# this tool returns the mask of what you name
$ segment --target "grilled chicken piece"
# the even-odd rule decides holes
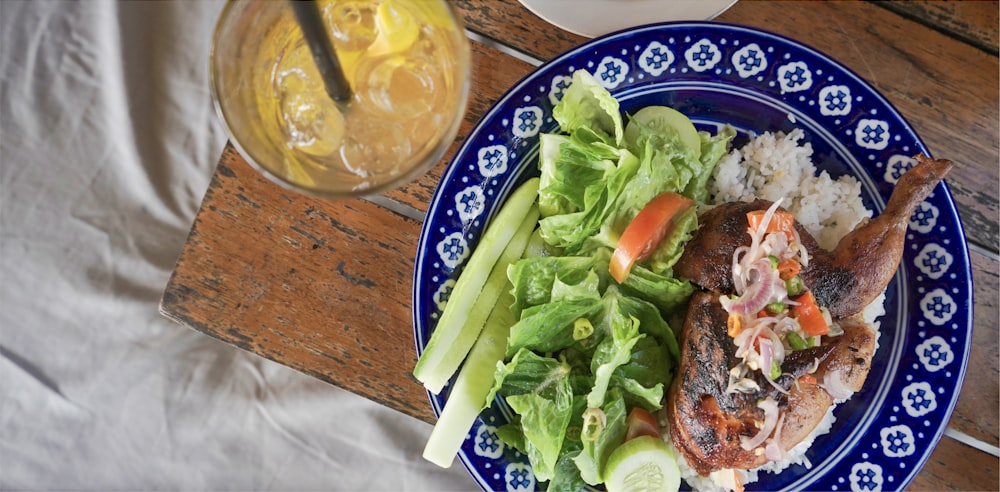
[[[715,470],[727,468],[752,468],[757,461],[753,453],[743,450],[740,444],[740,436],[753,436],[756,431],[756,422],[763,421],[763,413],[756,405],[756,396],[743,393],[727,393],[729,371],[735,364],[735,347],[725,330],[727,314],[718,302],[717,295],[697,291],[691,298],[680,339],[681,349],[680,364],[672,382],[666,405],[671,438],[675,447],[691,468],[704,476]]]
[[[872,326],[859,320],[843,320],[839,323],[844,332],[841,336],[829,337],[823,347],[830,347],[829,357],[822,361],[814,374],[817,384],[799,384],[792,387],[787,398],[788,406],[784,414],[784,421],[780,436],[782,449],[788,450],[803,441],[816,427],[836,400],[829,392],[835,387],[850,394],[860,391],[869,373],[877,339]]]
[[[777,401],[780,410],[790,407],[796,380],[813,369],[814,365],[829,360],[835,346],[827,345],[789,353],[782,366],[783,375],[775,383],[789,394],[780,392],[770,384],[756,370],[751,375],[761,390],[751,393],[727,392],[730,369],[737,365],[736,348],[727,332],[726,321],[728,314],[718,301],[718,295],[706,292],[696,292],[691,299],[680,338],[681,362],[668,393],[667,412],[673,443],[693,469],[703,475],[718,469],[731,468],[749,469],[765,463],[765,455],[741,448],[741,437],[749,438],[757,434],[757,424],[764,420],[764,412],[755,404],[759,399],[770,397]]]
[[[829,338],[822,346],[790,353],[782,366],[783,376],[776,381],[788,394],[778,391],[755,372],[760,390],[752,393],[727,392],[729,370],[740,362],[735,356],[736,348],[726,330],[727,313],[718,301],[718,294],[697,291],[692,297],[680,338],[681,362],[668,393],[666,408],[672,441],[689,466],[703,476],[722,469],[753,469],[766,463],[767,457],[760,451],[743,449],[740,439],[754,437],[765,414],[757,405],[758,400],[768,397],[774,398],[783,417],[779,445],[786,451],[804,440],[822,420],[835,400],[823,386],[835,385],[843,391],[852,393],[860,390],[870,370],[876,339],[872,326],[859,321],[840,322],[845,334]],[[818,384],[806,383],[794,384],[797,379],[811,370],[818,363],[813,374]]]
[[[752,202],[731,202],[722,204],[707,211],[698,217],[699,227],[685,246],[684,251],[674,267],[675,276],[686,278],[699,287],[718,293],[730,293],[734,292],[733,275],[733,254],[737,248],[749,245],[748,222],[746,214],[749,212],[768,209],[774,203],[766,200],[757,200]],[[797,221],[795,225],[805,249],[811,253],[821,250],[817,242]]]
[[[703,476],[724,469],[752,469],[768,461],[761,450],[743,450],[740,439],[754,437],[765,415],[756,402],[769,396],[777,400],[781,417],[779,446],[786,451],[804,440],[813,431],[835,402],[860,390],[868,374],[877,341],[872,326],[854,318],[883,291],[894,274],[901,259],[906,227],[914,210],[951,168],[951,162],[917,156],[919,163],[900,178],[883,214],[845,236],[832,253],[821,249],[809,233],[796,223],[800,239],[812,258],[800,274],[820,305],[828,308],[845,332],[837,337],[825,337],[822,347],[789,353],[781,369],[785,375],[776,382],[788,393],[778,392],[755,371],[760,391],[751,394],[727,392],[730,369],[737,365],[736,348],[726,329],[728,315],[719,302],[719,295],[733,292],[732,267],[734,249],[749,244],[747,212],[767,209],[772,202],[730,203],[715,208],[700,216],[700,225],[675,268],[675,273],[710,291],[693,294],[681,334],[681,362],[667,396],[667,413],[673,442],[690,467]],[[815,384],[793,382],[816,363]]]
[[[803,227],[796,223],[796,228],[803,244],[812,257],[800,274],[804,283],[813,293],[819,305],[826,307],[834,319],[846,319],[858,313],[881,293],[891,280],[901,260],[907,225],[914,211],[953,166],[948,160],[933,160],[918,154],[918,164],[906,172],[897,182],[886,208],[879,216],[846,235],[832,252],[823,250]],[[720,205],[699,217],[700,226],[686,246],[684,252],[674,268],[676,273],[705,289],[722,293],[732,293],[732,257],[736,248],[749,244],[747,212],[767,209],[772,202],[760,200],[753,202],[736,202]]]
[[[902,175],[896,184],[885,209],[880,215],[845,236],[832,252],[817,250],[812,262],[801,274],[804,283],[813,293],[820,305],[826,305],[834,319],[844,319],[860,312],[882,292],[895,273],[902,257],[906,231],[911,216],[917,207],[953,167],[949,160],[933,160],[921,155],[917,155],[918,164]]]

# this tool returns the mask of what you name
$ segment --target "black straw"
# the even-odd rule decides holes
[[[347,102],[351,97],[351,89],[344,75],[326,27],[322,19],[320,8],[314,0],[291,0],[295,15],[324,82],[327,92],[335,102]]]

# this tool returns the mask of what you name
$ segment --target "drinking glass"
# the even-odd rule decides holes
[[[352,93],[350,99],[339,103],[329,96],[289,1],[233,0],[222,11],[215,31],[210,59],[211,86],[215,104],[233,144],[248,162],[274,181],[300,192],[326,197],[344,197],[375,193],[408,182],[439,161],[458,131],[468,98],[470,63],[469,47],[460,19],[445,0],[319,0],[320,15]]]

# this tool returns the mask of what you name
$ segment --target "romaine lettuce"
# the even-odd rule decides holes
[[[529,248],[538,253],[526,256],[506,269],[514,301],[510,308],[516,319],[507,342],[507,363],[498,363],[491,395],[500,394],[518,415],[498,432],[504,440],[527,454],[538,481],[551,480],[549,490],[579,490],[585,484],[597,485],[603,481],[606,459],[625,439],[627,410],[639,406],[651,411],[659,410],[680,358],[678,344],[669,322],[678,318],[694,288],[689,282],[673,277],[672,269],[697,223],[695,208],[680,216],[649,258],[635,266],[621,285],[613,280],[608,271],[611,254],[624,228],[652,198],[664,192],[680,193],[701,203],[707,199],[707,180],[736,132],[727,127],[715,135],[697,131],[683,115],[672,110],[651,111],[648,123],[632,122],[624,128],[618,103],[590,74],[579,70],[552,113],[562,132],[540,135],[538,204],[540,215],[538,236],[545,244]]]
[[[585,241],[593,236],[615,215],[616,205],[627,184],[632,180],[639,167],[639,159],[625,149],[618,149],[613,160],[609,158],[593,160],[597,153],[575,140],[562,141],[556,161],[550,163],[541,161],[541,172],[545,179],[540,181],[539,199],[545,206],[539,225],[542,238],[550,245],[565,249],[568,254],[580,254]]]
[[[561,101],[553,110],[553,116],[559,124],[562,132],[571,133],[578,129],[583,129],[597,133],[611,139],[611,143],[619,147],[622,142],[624,130],[618,101],[604,88],[594,76],[584,70],[577,70],[573,75],[571,85],[564,91]]]
[[[623,442],[627,431],[627,412],[624,399],[619,389],[615,388],[609,391],[602,411],[604,418],[604,426],[594,434],[582,439],[583,448],[574,460],[580,472],[582,480],[592,485],[597,485],[604,481],[603,476],[604,468],[608,458],[615,448]]]
[[[633,316],[626,315],[619,306],[620,295],[614,286],[609,286],[605,296],[606,312],[604,317],[605,323],[609,326],[603,327],[610,332],[596,347],[591,363],[591,371],[595,378],[594,385],[587,398],[588,408],[599,408],[603,405],[605,394],[611,381],[611,377],[616,368],[630,362],[632,347],[645,335],[640,335],[639,330],[640,321]]]
[[[525,448],[535,476],[540,481],[550,480],[554,475],[572,408],[571,401],[572,396],[567,381],[558,385],[559,390],[552,400],[535,393],[528,393],[507,396],[507,404],[520,416]]]

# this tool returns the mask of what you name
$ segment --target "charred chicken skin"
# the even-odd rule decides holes
[[[809,254],[797,275],[838,330],[828,336],[816,337],[817,345],[790,350],[775,363],[776,370],[746,370],[746,352],[753,343],[736,339],[741,320],[728,310],[737,290],[733,267],[741,251],[746,251],[752,232],[747,213],[776,207],[769,201],[730,203],[715,207],[698,218],[700,223],[674,270],[703,289],[692,296],[680,336],[681,362],[667,396],[666,408],[672,441],[689,466],[703,476],[722,470],[747,470],[787,457],[783,454],[807,438],[834,404],[860,390],[869,372],[876,341],[875,329],[860,319],[861,310],[877,298],[891,280],[901,260],[906,227],[913,212],[951,168],[951,162],[920,157],[917,164],[900,178],[883,213],[845,236],[833,251],[824,251],[802,226],[794,222],[795,242]],[[760,345],[760,352],[769,354],[774,347]]]

